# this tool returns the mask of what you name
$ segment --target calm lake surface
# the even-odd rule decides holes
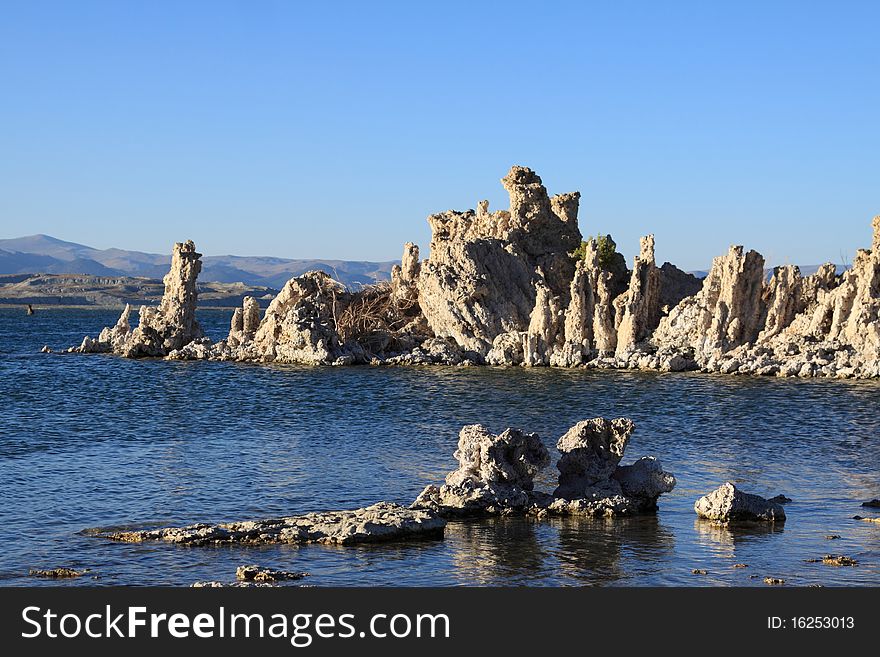
[[[63,349],[115,322],[119,311],[55,309],[27,317],[20,308],[0,308],[0,585],[188,585],[197,580],[233,581],[236,566],[249,563],[311,572],[305,583],[321,586],[376,585],[763,585],[763,576],[783,577],[788,585],[880,585],[880,524],[852,521],[852,515],[878,515],[859,503],[880,496],[880,384],[875,382],[807,381],[673,374],[486,368],[312,368],[196,362],[130,361],[111,356],[40,354],[43,344]],[[449,523],[445,539],[365,547],[290,546],[195,548],[158,544],[119,544],[84,535],[82,530],[251,519],[365,505],[382,499],[409,504],[427,483],[439,483],[455,465],[452,455],[461,425],[480,422],[497,432],[508,426],[538,432],[550,449],[574,422],[599,415],[631,417],[638,425],[623,462],[654,454],[679,480],[675,492],[661,497],[657,516],[623,520],[507,520]],[[764,497],[782,493],[792,498],[785,525],[721,528],[695,518],[693,501],[728,480]],[[28,568],[87,567],[98,577],[50,583],[25,576]],[[209,336],[224,337],[232,311],[204,311],[199,316]],[[827,553],[844,554],[859,560],[859,566],[838,568],[804,561]],[[538,488],[553,489],[555,466],[545,471]]]

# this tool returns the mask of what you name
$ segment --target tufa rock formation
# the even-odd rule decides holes
[[[430,257],[420,262],[418,246],[408,242],[389,282],[350,291],[323,272],[311,272],[289,280],[261,318],[257,301],[248,297],[233,316],[228,337],[216,343],[204,338],[195,317],[197,276],[201,266],[192,241],[176,245],[159,308],[141,307],[139,324],[132,331],[127,308],[117,324],[69,351],[115,353],[125,356],[339,365],[364,363],[394,365],[505,365],[643,369],[811,377],[880,377],[880,217],[874,218],[872,248],[859,251],[851,269],[839,277],[830,263],[805,278],[795,266],[777,267],[769,282],[765,281],[763,256],[737,245],[716,259],[703,282],[669,264],[655,265],[653,234],[644,237],[630,273],[621,254],[604,249],[601,263],[595,239],[583,244],[577,222],[579,193],[549,196],[539,176],[526,167],[514,166],[501,181],[511,199],[509,209],[490,212],[485,200],[474,211],[437,213],[427,218],[432,231]]]
[[[676,481],[672,475],[663,471],[659,462],[653,457],[643,457],[628,467],[619,465],[635,426],[628,418],[609,419],[596,418],[578,423],[558,440],[557,449],[561,455],[557,467],[559,471],[559,484],[553,494],[555,499],[546,510],[554,515],[585,515],[610,516],[656,511],[659,496],[674,489]]]
[[[756,495],[744,493],[736,488],[732,483],[727,482],[714,491],[696,501],[694,509],[698,516],[702,518],[720,522],[739,521],[785,521],[785,515],[783,507],[779,504]]]
[[[234,346],[246,343],[253,340],[260,324],[260,308],[257,300],[250,296],[247,296],[243,298],[242,307],[234,310],[230,325],[230,330],[227,339],[227,343]]]
[[[413,504],[413,508],[425,508],[447,515],[476,515],[502,512],[506,510],[523,510],[529,505],[534,476],[550,463],[550,455],[537,434],[527,434],[515,429],[507,429],[499,435],[494,435],[481,425],[464,426],[459,435],[458,447],[454,454],[459,463],[458,469],[447,474],[444,486],[427,486]]]
[[[622,313],[621,319],[617,332],[616,349],[617,355],[630,352],[641,342],[650,336],[660,320],[660,275],[654,260],[654,235],[649,235],[641,239],[640,256],[636,258],[627,293],[620,305]]]
[[[460,468],[448,474],[444,486],[427,486],[411,507],[430,510],[444,517],[481,516],[504,514],[615,516],[654,512],[660,495],[673,489],[676,479],[664,471],[654,457],[645,457],[628,466],[618,465],[635,425],[627,418],[612,420],[596,418],[581,422],[570,429],[556,444],[561,456],[557,467],[560,471],[559,485],[552,495],[534,490],[534,476],[550,462],[549,454],[537,435],[509,429],[496,436],[480,425],[465,426],[461,431],[456,456]]]
[[[453,339],[462,349],[485,357],[500,334],[527,332],[532,322],[532,314],[546,312],[549,297],[557,297],[556,307],[566,307],[575,266],[570,254],[580,244],[581,236],[577,224],[579,193],[564,194],[550,198],[539,177],[531,169],[514,166],[502,182],[510,197],[510,208],[489,214],[487,202],[480,202],[477,211],[453,212],[432,215],[428,220],[432,233],[429,259],[422,261],[418,284],[419,304],[434,335]],[[535,304],[539,294],[543,294],[540,305]],[[540,282],[543,292],[537,290]]]
[[[672,351],[700,360],[724,353],[732,348],[756,339],[760,330],[760,323],[764,313],[761,302],[764,258],[754,250],[744,254],[742,246],[733,246],[727,255],[716,258],[700,292],[682,301],[662,320],[653,337],[654,344],[668,351]]]
[[[201,269],[201,254],[196,252],[194,243],[190,240],[184,243],[178,243],[174,246],[170,271],[163,279],[165,290],[158,308],[144,306],[139,310],[139,325],[132,331],[129,325],[130,307],[126,307],[115,327],[104,329],[96,341],[86,337],[77,351],[84,352],[111,352],[128,357],[160,357],[202,338],[203,333],[195,317],[197,301],[197,277]]]
[[[554,492],[554,496],[570,500],[590,496],[595,492],[596,487],[609,484],[611,477],[623,456],[626,445],[635,427],[631,420],[623,418],[610,421],[603,418],[596,418],[578,423],[559,439],[556,446],[561,455],[557,467],[559,471],[559,485]]]

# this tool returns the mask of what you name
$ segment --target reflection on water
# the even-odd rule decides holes
[[[698,536],[698,540],[705,546],[727,557],[735,557],[738,547],[746,546],[750,541],[766,541],[784,532],[784,523],[748,522],[739,522],[731,524],[724,524],[698,518],[694,520],[694,528]]]
[[[5,530],[0,575],[5,585],[46,584],[22,576],[29,567],[88,566],[101,578],[60,584],[187,584],[199,579],[230,579],[245,561],[309,571],[315,585],[665,585],[762,585],[760,575],[783,577],[791,584],[880,584],[880,525],[851,520],[852,515],[877,515],[858,504],[880,494],[880,385],[876,382],[810,381],[675,374],[484,368],[313,368],[222,363],[177,363],[38,353],[43,344],[66,347],[116,319],[114,312],[54,310],[27,317],[17,309],[0,309],[0,519]],[[450,523],[445,540],[353,548],[268,546],[257,548],[189,549],[165,545],[115,545],[89,536],[85,528],[187,523],[265,517],[363,505],[382,499],[409,504],[427,483],[438,482],[455,464],[452,455],[460,426],[478,421],[497,431],[510,426],[538,432],[549,449],[574,422],[599,415],[632,417],[637,426],[625,462],[654,453],[679,480],[675,492],[662,498],[658,516],[611,521],[599,519],[510,520]],[[723,527],[694,519],[693,501],[727,479],[765,497],[783,493],[791,498],[786,525]],[[859,559],[856,569],[803,563],[831,551]],[[199,319],[214,338],[224,335],[230,313],[206,312]],[[538,488],[553,490],[553,468],[540,475]],[[841,535],[830,545],[825,535]]]

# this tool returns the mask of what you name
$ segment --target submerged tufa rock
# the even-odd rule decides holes
[[[90,569],[79,570],[67,567],[57,567],[52,569],[30,569],[27,575],[34,577],[48,579],[70,579],[80,577],[90,572]]]
[[[256,565],[243,565],[236,568],[236,579],[245,582],[273,582],[299,580],[309,575],[305,572],[294,572],[267,568]]]

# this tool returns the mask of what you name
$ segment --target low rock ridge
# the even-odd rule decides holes
[[[215,524],[196,524],[183,527],[171,527],[152,530],[100,533],[92,535],[122,542],[135,543],[150,541],[161,541],[183,545],[198,546],[241,544],[258,545],[279,543],[294,544],[314,543],[348,545],[418,538],[437,538],[443,535],[446,522],[431,512],[414,510],[391,503],[381,502],[361,509],[316,513],[282,518]]]
[[[762,255],[737,245],[716,259],[702,282],[668,263],[656,266],[654,235],[645,236],[629,271],[618,254],[602,258],[596,239],[583,243],[577,218],[581,194],[574,192],[550,196],[540,177],[530,169],[515,165],[501,181],[510,198],[509,209],[490,212],[487,201],[478,202],[476,210],[431,214],[430,257],[420,260],[418,246],[408,242],[390,282],[350,290],[323,272],[310,272],[289,280],[261,317],[258,303],[248,296],[233,316],[228,337],[216,343],[204,337],[195,317],[200,256],[191,241],[175,245],[160,307],[141,307],[138,325],[132,329],[128,307],[117,324],[69,351],[114,353],[124,356],[338,365],[366,363],[393,365],[507,365],[635,369],[810,377],[870,378],[880,376],[880,216],[874,218],[872,248],[859,250],[851,268],[838,277],[835,266],[827,263],[812,275],[803,277],[796,266],[778,267],[766,282]]]

